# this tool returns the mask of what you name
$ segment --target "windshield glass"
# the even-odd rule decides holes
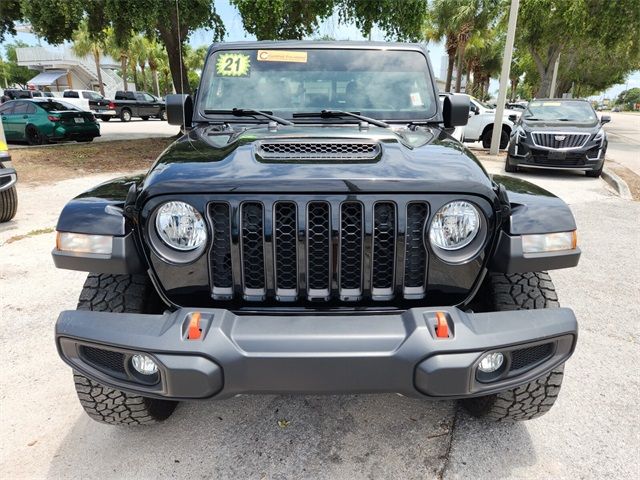
[[[475,102],[484,108],[487,109],[491,110],[495,108],[485,103],[480,101],[476,98],[475,97],[471,97]]]
[[[523,114],[524,120],[537,121],[566,121],[588,123],[597,123],[597,118],[596,113],[588,102],[574,101],[549,100],[549,101],[531,101]]]
[[[235,108],[262,110],[284,118],[291,118],[294,112],[317,112],[324,109],[344,110],[379,119],[424,119],[432,117],[436,112],[435,97],[426,59],[420,52],[411,51],[294,49],[288,50],[257,50],[217,51],[208,62],[200,88],[198,109],[203,115],[206,110],[229,110]],[[218,115],[208,115],[214,119]]]
[[[98,93],[96,92],[86,91],[88,92],[83,92],[83,97],[92,100],[102,100],[104,97]]]
[[[58,111],[71,110],[80,110],[72,105],[65,102],[57,101],[45,101],[41,102],[37,102],[36,104],[48,112]]]

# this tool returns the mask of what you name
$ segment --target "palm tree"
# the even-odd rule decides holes
[[[155,39],[149,39],[146,48],[147,62],[152,75],[152,83],[154,92],[156,96],[160,96],[160,90],[158,72],[160,67],[160,63],[166,54],[160,44],[159,45]]]
[[[445,48],[448,58],[447,72],[445,86],[445,92],[451,91],[452,75],[455,58],[458,47],[458,42],[457,29],[452,19],[452,12],[450,6],[451,0],[435,0],[431,6],[429,14],[429,22],[425,29],[425,36],[427,40],[439,42],[445,39]]]
[[[143,78],[143,90],[146,90],[146,82],[144,76],[144,67],[146,64],[146,49],[145,38],[138,34],[133,36],[130,41],[128,51],[129,61],[133,71],[134,82],[137,88],[138,84],[137,65],[140,64]]]
[[[105,43],[107,52],[114,58],[120,59],[121,69],[121,74],[123,81],[123,90],[128,92],[127,69],[129,56],[128,45],[123,45],[118,42],[112,28],[106,30],[106,41]]]
[[[104,34],[97,37],[89,33],[88,27],[86,21],[82,21],[78,29],[74,32],[72,48],[73,52],[80,57],[84,57],[91,54],[94,60],[97,74],[97,78],[100,92],[104,97],[104,85],[102,80],[101,61],[102,54],[106,49]]]

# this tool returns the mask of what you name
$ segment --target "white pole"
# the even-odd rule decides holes
[[[502,130],[502,121],[507,91],[507,84],[509,77],[515,34],[519,5],[519,0],[511,0],[511,6],[509,16],[508,27],[503,60],[498,97],[491,143],[490,154],[497,155],[499,148],[500,138]]]
[[[556,84],[560,58],[560,54],[559,54],[554,65],[554,69],[553,71],[549,98],[555,98]]]

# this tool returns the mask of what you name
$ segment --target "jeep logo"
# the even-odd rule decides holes
[[[556,141],[561,142],[565,140],[566,136],[564,135],[557,135],[554,137]]]

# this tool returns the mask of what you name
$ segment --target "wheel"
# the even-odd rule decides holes
[[[89,379],[80,373],[74,371],[74,382],[76,391],[81,404],[88,415],[98,422],[115,425],[147,425],[165,420],[172,414],[178,402],[173,401],[148,398],[111,388]],[[129,313],[159,313],[162,309],[162,304],[147,275],[116,275],[91,273],[88,277],[81,292],[77,309],[84,310]]]
[[[159,115],[160,120],[165,121],[167,121],[167,115],[166,110],[162,110]]]
[[[518,172],[518,167],[515,165],[511,165],[509,162],[509,158],[507,155],[507,159],[505,161],[505,171],[509,173],[514,173]]]
[[[603,169],[604,165],[604,161],[602,165],[599,169],[585,171],[585,176],[592,178],[597,178],[601,176]]]
[[[474,416],[494,421],[512,421],[527,420],[539,417],[551,409],[559,393],[563,377],[564,365],[560,365],[546,375],[520,387],[491,395],[460,400],[461,406]],[[554,286],[547,272],[531,272],[529,273],[508,275],[497,273],[489,273],[479,293],[480,310],[487,308],[487,311],[505,311],[527,309],[558,308],[559,304]]]
[[[140,118],[144,121],[150,120],[149,119],[150,117],[148,116],[141,116]]]
[[[488,127],[484,132],[482,136],[482,142],[483,148],[489,149],[491,146],[491,142],[493,127]],[[502,129],[501,132],[499,148],[502,149],[506,149],[508,145],[509,140],[509,136],[508,132],[504,129]]]
[[[15,184],[13,186],[7,189],[0,192],[0,223],[6,222],[10,220],[15,216],[17,209],[18,203],[17,190]]]
[[[131,119],[132,118],[131,111],[127,109],[122,109],[120,115],[120,120],[123,122],[129,122]]]
[[[100,118],[102,121],[107,122],[111,120],[111,116],[101,116]]]
[[[32,125],[28,125],[25,130],[26,139],[29,145],[43,145],[48,143],[48,139],[36,126]]]

